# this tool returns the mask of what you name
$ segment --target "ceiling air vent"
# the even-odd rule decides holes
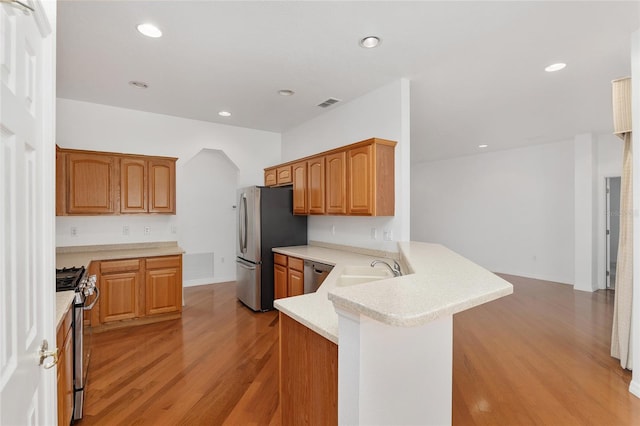
[[[328,99],[321,103],[317,105],[319,107],[326,108],[339,102],[340,102],[340,100],[335,98],[328,98]]]

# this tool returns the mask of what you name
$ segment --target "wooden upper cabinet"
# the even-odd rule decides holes
[[[331,154],[325,156],[326,194],[326,214],[343,215],[347,213],[347,203],[346,199],[347,195],[346,178],[346,152],[340,152]]]
[[[293,214],[297,214],[304,215],[308,214],[307,193],[307,164],[306,160],[292,165],[293,198]]]
[[[118,210],[118,198],[117,194],[118,186],[118,162],[115,157],[99,154],[79,152],[71,152],[66,154],[66,214],[115,214]]]
[[[283,166],[265,169],[264,173],[265,179],[264,186],[275,186],[288,185],[292,183],[293,179],[292,173],[292,169],[291,165],[287,165]]]
[[[169,159],[151,159],[149,162],[149,185],[148,189],[149,199],[149,206],[148,211],[151,213],[175,213],[175,160]]]
[[[397,142],[376,138],[373,138],[330,150],[289,163],[283,164],[265,169],[265,185],[270,186],[269,181],[281,184],[278,171],[290,167],[293,186],[293,213],[302,215],[313,214],[381,216],[395,216],[395,161],[394,152]]]
[[[264,174],[264,185],[267,186],[276,186],[277,184],[277,170],[276,168],[272,168],[270,169],[265,169]]]
[[[156,213],[175,214],[175,162],[176,158],[141,156],[113,153],[73,150],[57,148],[56,155],[56,215],[81,215],[133,213]]]
[[[120,211],[124,213],[143,213],[148,211],[147,190],[147,163],[144,159],[136,158],[122,158],[120,163],[121,183],[121,190]]]
[[[355,147],[347,151],[347,215],[393,216],[395,208],[394,157],[394,146],[387,143],[378,143],[376,139],[369,145]]]
[[[323,156],[310,159],[307,163],[308,189],[307,187],[308,201],[308,210],[309,214],[325,214],[325,158]]]

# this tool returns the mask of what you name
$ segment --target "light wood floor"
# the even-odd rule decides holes
[[[621,369],[617,361],[609,356],[613,294],[604,290],[594,293],[575,292],[570,286],[504,275],[514,286],[514,294],[454,316],[453,424],[461,425],[640,425],[640,401],[627,391],[631,373]],[[85,416],[79,425],[278,425],[278,332],[276,311],[256,315],[236,301],[234,282],[185,289],[186,306],[181,320],[110,331],[94,335],[92,363],[90,367]]]

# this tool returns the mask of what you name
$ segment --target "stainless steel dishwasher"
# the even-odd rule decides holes
[[[304,263],[304,294],[315,292],[322,283],[326,277],[333,268],[333,266],[313,261],[306,260]]]

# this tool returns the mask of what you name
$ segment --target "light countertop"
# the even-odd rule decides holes
[[[140,243],[128,244],[100,245],[85,246],[59,247],[56,250],[56,268],[78,266],[83,266],[87,267],[91,261],[98,260],[109,260],[135,258],[161,256],[175,255],[184,253],[183,249],[179,247],[176,241],[171,241],[167,242]]]
[[[389,325],[405,327],[421,325],[447,315],[451,315],[513,293],[513,286],[501,278],[441,245],[417,242],[398,243],[400,261],[403,266],[404,276],[343,287],[338,287],[337,283],[346,266],[369,266],[372,260],[384,257],[398,258],[398,253],[390,253],[386,256],[353,253],[344,249],[340,250],[325,247],[307,246],[277,248],[272,251],[287,255],[336,265],[316,293],[275,300],[276,308],[334,343],[338,344],[338,317],[335,307],[362,314]]]

